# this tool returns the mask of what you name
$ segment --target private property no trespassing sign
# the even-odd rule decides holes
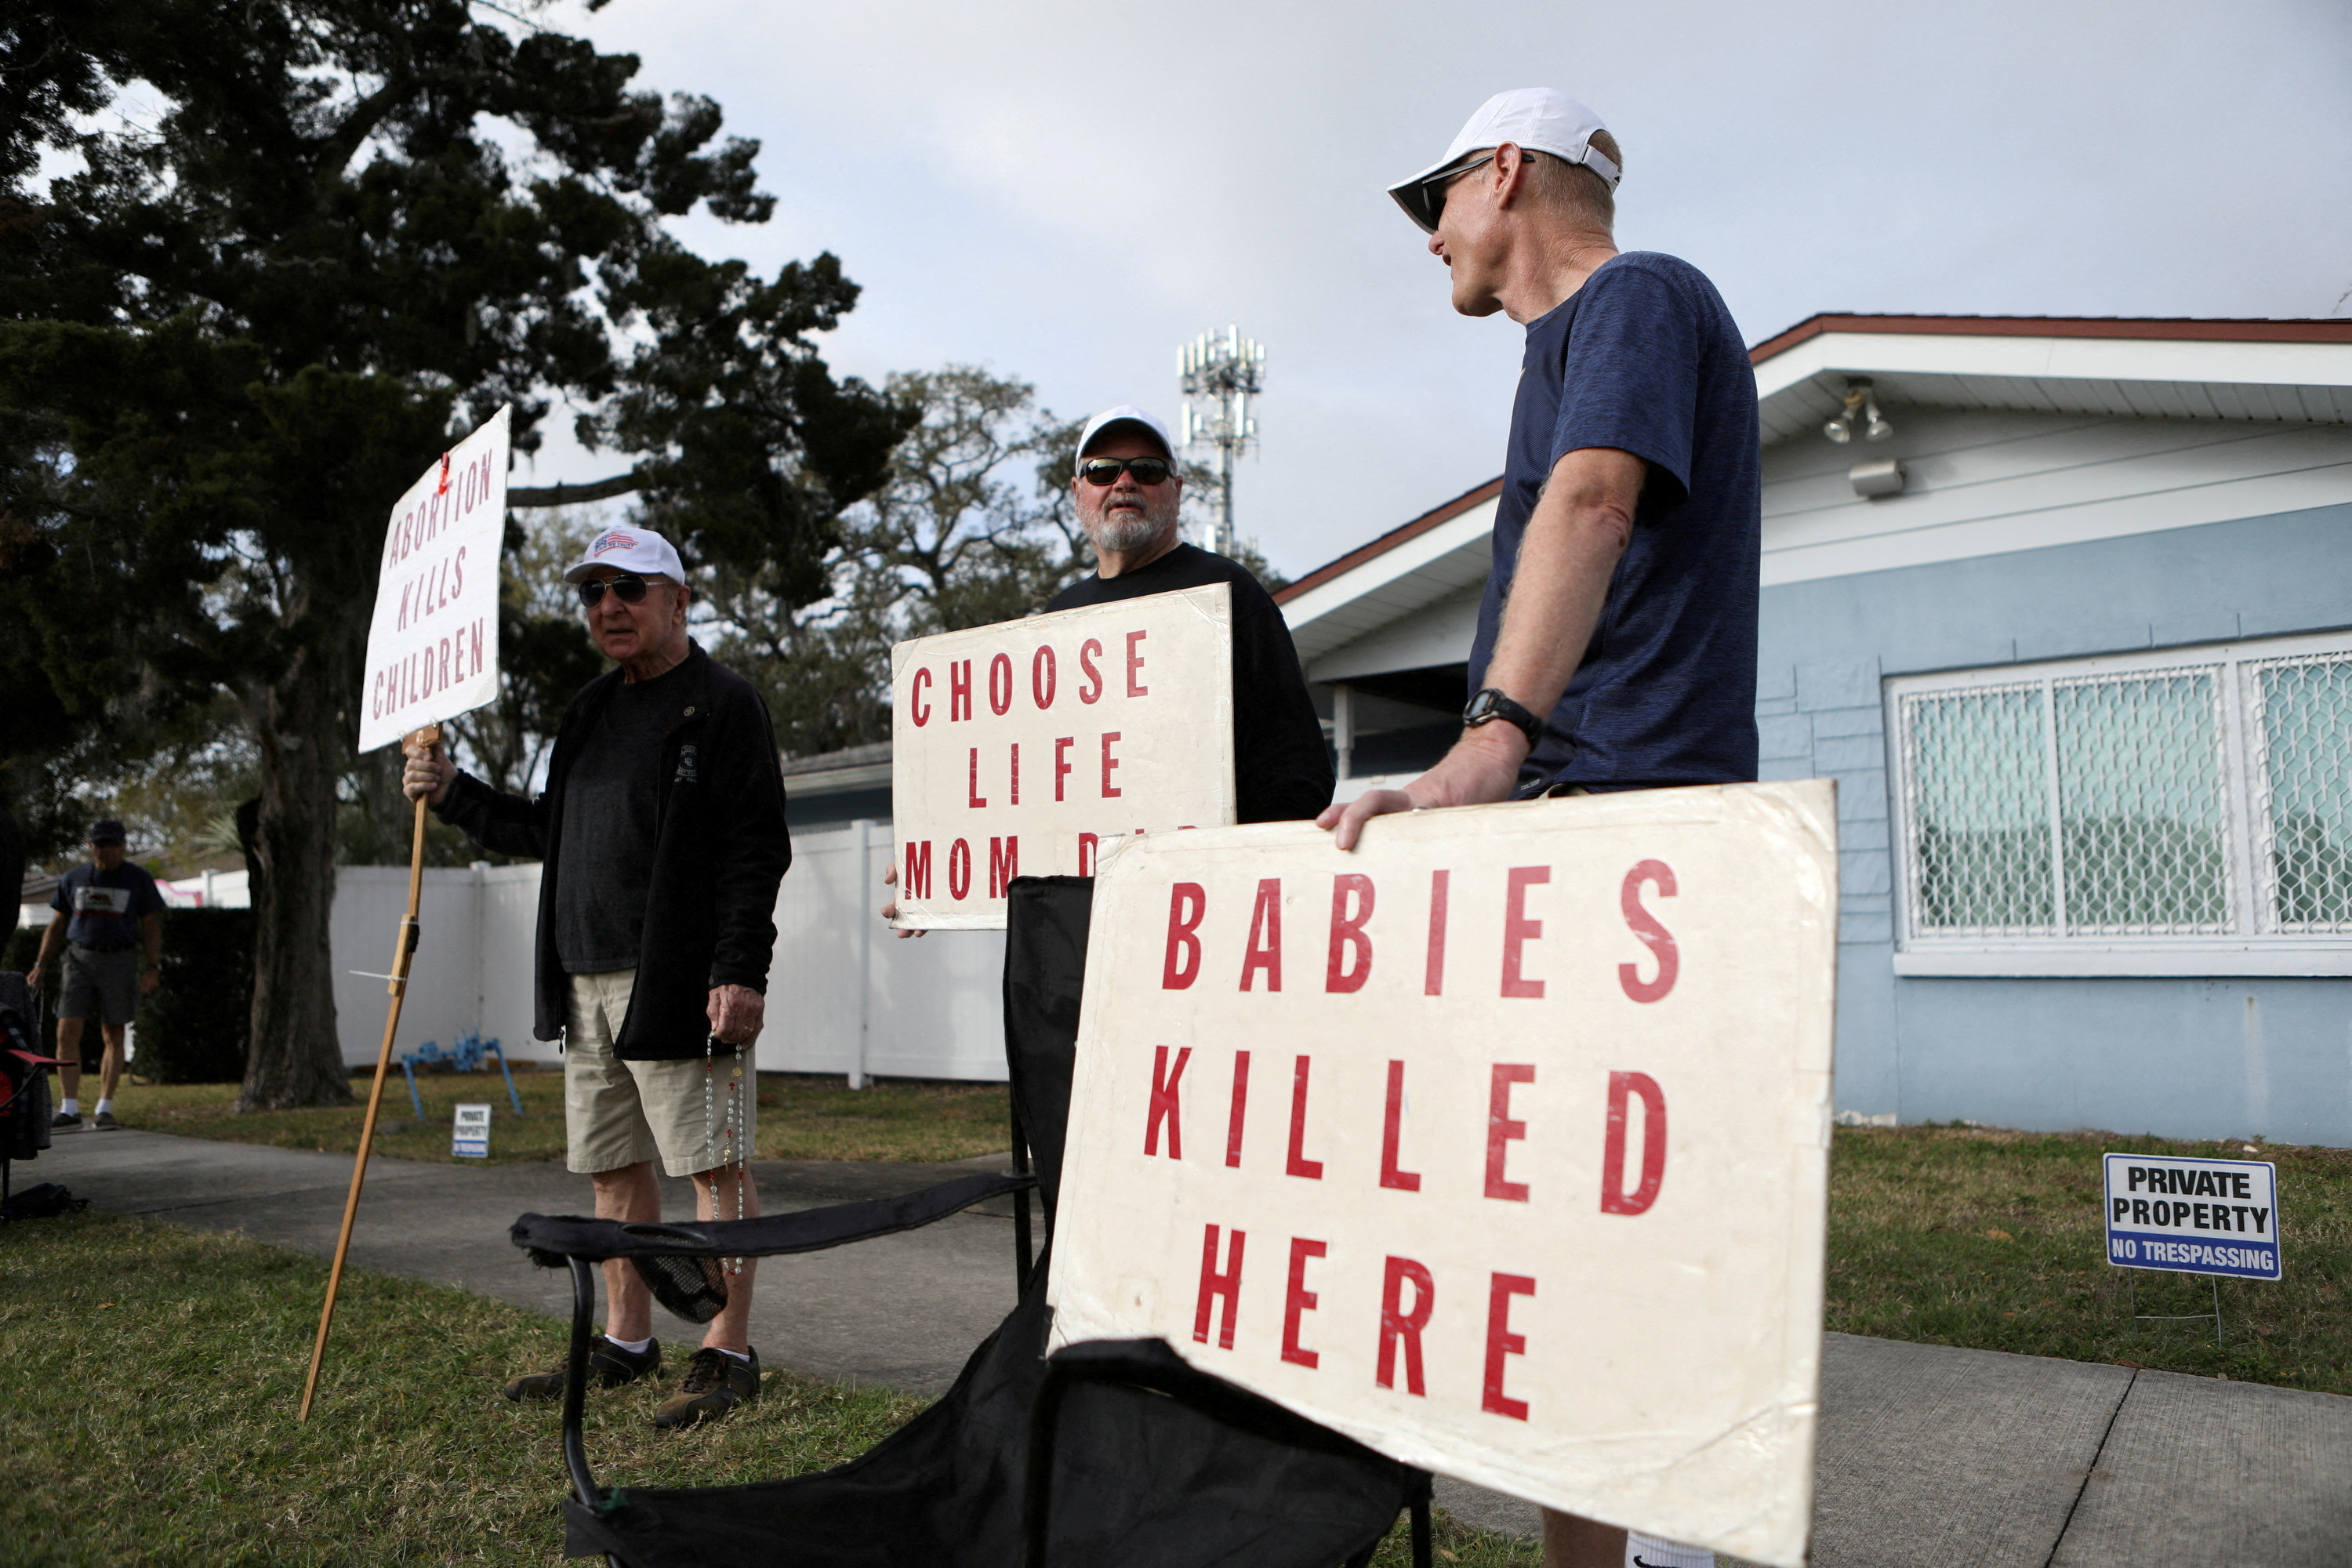
[[[1229,825],[1234,820],[1230,585],[1216,584],[909,640],[893,647],[893,796],[898,877],[897,925],[913,929],[1003,929],[1006,887],[1016,875],[1091,875],[1100,845],[1121,835]]]
[[[395,505],[386,531],[366,653],[358,746],[362,753],[495,700],[499,688],[498,600],[509,448],[509,408],[504,408],[440,458]]]
[[[1775,1565],[1805,1562],[1820,1352],[1837,902],[1833,786],[1817,781],[1622,794],[1379,817],[1350,855],[1312,826],[1284,824],[1128,838],[1104,855],[1095,894],[1069,1138],[1050,1286],[1056,1342],[1158,1336],[1189,1361],[1406,1462],[1584,1515]]]

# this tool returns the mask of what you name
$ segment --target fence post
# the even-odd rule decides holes
[[[858,835],[857,885],[851,905],[856,912],[855,922],[858,936],[857,1023],[852,1066],[847,1079],[850,1089],[865,1089],[871,1011],[871,979],[873,935],[876,918],[864,908],[874,885],[870,866],[873,819],[860,818],[854,823]]]

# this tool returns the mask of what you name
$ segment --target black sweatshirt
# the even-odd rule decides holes
[[[1234,752],[1237,820],[1243,823],[1312,818],[1332,802],[1334,770],[1286,624],[1267,592],[1245,568],[1228,559],[1181,542],[1168,553],[1137,570],[1108,579],[1093,574],[1057,593],[1046,608],[1056,611],[1225,583],[1231,585]]]
[[[709,992],[722,984],[740,984],[764,994],[776,932],[772,919],[779,883],[792,858],[778,751],[766,706],[751,686],[696,647],[662,681],[677,706],[662,741],[658,814],[635,984],[615,1051],[625,1060],[678,1059],[704,1055]],[[461,773],[436,814],[487,848],[542,862],[535,953],[536,1037],[554,1039],[567,1022],[570,984],[557,951],[554,928],[566,783],[587,735],[597,724],[623,676],[616,668],[591,682],[572,700],[557,734],[546,792],[534,800],[501,792]]]

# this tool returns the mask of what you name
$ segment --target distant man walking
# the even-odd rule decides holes
[[[1657,253],[1617,250],[1612,200],[1623,161],[1617,143],[1589,108],[1547,88],[1497,93],[1475,113],[1439,163],[1390,189],[1449,269],[1455,310],[1477,318],[1502,311],[1527,331],[1493,542],[1492,562],[1470,659],[1464,732],[1444,759],[1402,790],[1375,790],[1318,818],[1349,850],[1369,817],[1391,812],[1533,796],[1753,781],[1760,501],[1759,423],[1753,374],[1739,331],[1713,284],[1689,263]],[[1620,1568],[1631,1557],[1674,1568],[1713,1562],[1711,1555],[1640,1538],[1589,1520],[1545,1510],[1546,1568]]]
[[[100,1093],[90,1122],[98,1131],[116,1128],[112,1100],[123,1069],[127,1026],[135,1016],[139,998],[157,987],[162,947],[160,911],[166,906],[152,876],[125,857],[125,829],[114,819],[101,819],[89,829],[89,861],[65,873],[51,901],[54,914],[27,979],[37,993],[59,948],[65,952],[56,1049],[61,1060],[59,1109],[51,1121],[53,1129],[82,1128],[78,1094],[81,1074],[81,1042],[86,1019],[98,1017],[103,1040]]]
[[[403,787],[486,847],[542,861],[536,953],[537,1037],[564,1039],[568,1168],[592,1176],[597,1217],[645,1223],[661,1218],[655,1160],[671,1175],[693,1177],[700,1218],[748,1217],[760,1212],[753,1183],[739,1163],[752,1145],[757,1107],[750,1047],[761,1030],[778,885],[791,857],[777,746],[767,708],[750,683],[712,661],[686,630],[690,592],[677,552],[658,532],[634,527],[601,532],[565,574],[578,587],[591,638],[618,667],[582,689],[559,726],[545,793],[534,799],[496,791],[435,752],[409,752]],[[747,1338],[753,1266],[742,1262],[676,1394],[658,1408],[654,1425],[668,1429],[716,1419],[759,1396],[760,1363]],[[648,1289],[629,1263],[607,1262],[607,1326],[593,1343],[589,1367],[604,1387],[659,1373]],[[509,1399],[551,1399],[563,1392],[561,1363],[506,1384]]]

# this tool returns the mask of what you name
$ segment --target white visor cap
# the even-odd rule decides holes
[[[1172,462],[1174,456],[1174,445],[1165,426],[1154,416],[1143,409],[1133,405],[1118,405],[1097,414],[1085,426],[1076,448],[1076,458],[1082,461],[1097,437],[1112,426],[1126,422],[1139,425],[1159,442],[1163,451]]]
[[[1422,230],[1433,234],[1442,207],[1435,199],[1441,187],[1433,182],[1470,153],[1489,151],[1506,142],[1590,168],[1614,189],[1622,175],[1617,163],[1591,146],[1591,137],[1606,129],[1592,109],[1547,87],[1507,89],[1490,98],[1470,118],[1441,160],[1425,170],[1389,188],[1389,194]]]
[[[605,529],[590,541],[580,558],[564,573],[565,582],[579,584],[595,567],[605,566],[643,576],[659,575],[682,584],[686,579],[680,558],[673,545],[662,534],[644,528],[631,527]]]

